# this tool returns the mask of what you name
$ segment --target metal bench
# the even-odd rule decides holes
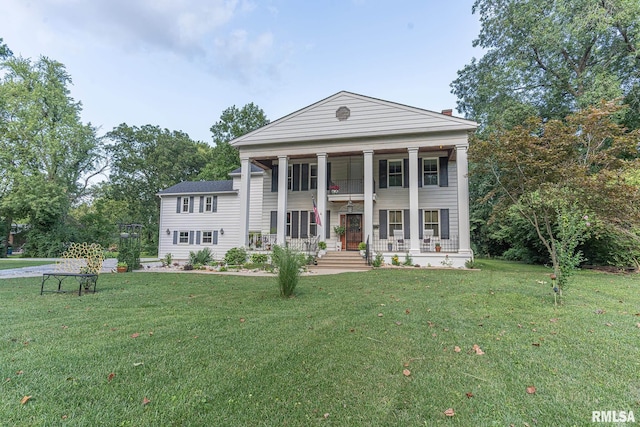
[[[64,292],[71,292],[63,289],[63,282],[70,277],[75,278],[78,284],[78,295],[81,296],[84,288],[85,293],[92,292],[96,292],[98,278],[104,260],[102,247],[98,244],[77,243],[73,243],[63,255],[61,260],[57,262],[53,272],[43,273],[41,285],[41,295],[46,292],[66,293]],[[57,288],[50,290],[45,290],[45,283],[50,279],[57,283]]]

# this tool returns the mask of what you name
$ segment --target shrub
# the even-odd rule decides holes
[[[268,259],[268,255],[266,254],[259,253],[255,253],[250,255],[250,259],[251,263],[256,264],[263,264],[267,263]]]
[[[394,254],[392,258],[392,265],[397,266],[399,266],[400,265],[399,258],[397,254]]]
[[[384,259],[382,254],[381,252],[377,252],[375,257],[372,262],[372,265],[375,267],[381,267],[383,263]]]
[[[277,245],[273,247],[273,256],[272,256],[274,263],[278,269],[278,281],[281,297],[290,297],[293,293],[299,281],[300,269],[304,262],[304,255],[292,250],[287,247],[284,248]]]
[[[172,266],[173,256],[171,253],[167,253],[163,259],[161,261],[163,266]]]
[[[213,256],[209,248],[205,248],[197,252],[191,251],[189,257],[189,263],[193,265],[197,264],[204,265],[208,265],[213,260]]]
[[[238,248],[232,248],[227,251],[225,255],[224,260],[228,265],[242,265],[246,262],[247,258],[247,253],[245,249],[236,247]]]
[[[405,256],[405,261],[404,259],[403,265],[408,266],[412,266],[413,264],[412,257],[411,257],[408,252]]]

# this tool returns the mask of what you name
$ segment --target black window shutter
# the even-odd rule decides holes
[[[305,191],[309,190],[309,163],[305,163],[301,165],[301,191]]]
[[[181,211],[181,203],[182,199],[181,197],[177,197],[177,204],[176,213],[180,213]]]
[[[443,239],[448,239],[450,238],[449,234],[450,232],[449,227],[450,229],[449,220],[449,209],[441,209],[440,212],[440,218],[441,224],[440,237]]]
[[[212,243],[213,245],[217,245],[218,243],[218,231],[216,230],[214,231],[213,232],[212,239]]]
[[[199,201],[199,211],[201,214],[204,210],[204,196],[200,196]]]
[[[387,239],[387,225],[388,227],[387,218],[387,210],[379,210],[379,229],[380,239]]]
[[[419,234],[419,238],[422,239],[423,237],[423,230],[424,226],[423,221],[423,212],[420,208],[418,211],[418,220]]]
[[[193,213],[194,209],[194,196],[191,196],[189,200],[189,213]]]
[[[405,208],[404,213],[404,238],[406,239],[410,239],[410,210]]]
[[[329,161],[326,166],[327,175],[327,179],[326,184],[328,190],[331,185],[331,164]]]
[[[379,188],[387,188],[387,160],[379,160]]]
[[[294,164],[293,167],[293,186],[292,191],[300,191],[300,164]]]
[[[442,187],[448,187],[448,157],[440,157],[439,160],[439,186]]]
[[[273,165],[271,170],[272,172],[271,188],[271,192],[277,192],[278,190],[278,165]]]
[[[189,245],[193,245],[194,241],[194,231],[189,231]]]
[[[217,206],[218,196],[213,196],[212,201],[212,212],[217,212]]]
[[[201,238],[201,231],[196,231],[196,240],[195,244],[198,245],[200,244]]]
[[[306,211],[300,211],[300,238],[308,238],[308,212]]]
[[[418,164],[417,168],[418,172],[418,187],[422,187],[423,176],[424,174],[422,167],[422,158],[418,158]]]
[[[330,239],[330,229],[331,231],[330,222],[330,210],[327,210],[326,212],[325,223],[325,237],[326,239]]]
[[[294,238],[298,238],[299,236],[299,211],[292,211],[291,214],[291,237]]]
[[[277,233],[277,211],[271,211],[270,214],[270,234],[274,234]]]
[[[173,235],[173,243],[175,246],[178,242],[178,231],[174,230]]]
[[[407,158],[403,159],[403,177],[404,175],[403,182],[403,187],[405,188],[409,188],[409,160],[410,159]],[[407,238],[409,237],[404,237]]]

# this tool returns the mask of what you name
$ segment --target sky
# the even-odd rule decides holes
[[[15,55],[36,60],[42,55],[63,63],[72,79],[71,96],[82,103],[82,120],[96,126],[100,136],[122,123],[132,126],[154,125],[188,133],[192,139],[212,143],[210,127],[217,122],[226,108],[254,103],[273,121],[343,90],[438,112],[457,106],[450,85],[459,70],[483,52],[471,44],[481,30],[478,15],[472,15],[472,0],[82,0],[0,0],[0,36]]]

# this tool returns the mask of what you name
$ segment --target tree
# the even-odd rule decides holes
[[[515,212],[530,225],[547,251],[560,285],[564,284],[572,269],[581,259],[577,249],[588,235],[586,227],[597,221],[620,233],[637,238],[632,230],[640,224],[640,189],[630,178],[640,162],[635,159],[640,131],[630,132],[616,122],[620,107],[612,103],[604,103],[598,108],[591,107],[568,116],[565,120],[530,119],[522,125],[506,130],[495,130],[488,139],[475,138],[470,147],[470,159],[475,162],[474,174],[487,174],[494,179],[494,187],[483,199],[493,201],[493,216],[509,211]]]
[[[229,144],[230,141],[268,124],[269,122],[263,110],[251,102],[240,109],[235,106],[230,107],[223,111],[219,121],[214,124],[210,129],[213,135],[213,141],[215,145],[211,153],[211,157],[206,167],[200,174],[200,179],[217,180],[223,180],[228,179],[228,173],[240,166],[240,161],[238,151]]]
[[[68,210],[87,194],[91,178],[102,171],[104,159],[101,142],[91,124],[84,125],[80,120],[81,104],[70,97],[68,87],[72,82],[63,64],[44,57],[35,62],[11,56],[0,64],[5,73],[0,88],[0,169],[2,173],[0,184],[0,216],[9,225],[14,218],[25,219],[30,224],[27,250],[34,255],[55,255],[62,250],[62,243],[71,239],[73,232],[67,226]]]
[[[206,163],[211,149],[207,144],[191,140],[187,134],[180,131],[173,131],[150,125],[139,127],[121,124],[105,136],[112,142],[108,147],[111,158],[110,182],[104,190],[108,198],[118,201],[125,201],[126,208],[119,212],[119,223],[138,223],[144,225],[144,236],[143,243],[149,251],[157,250],[158,228],[160,201],[156,194],[160,191],[182,181],[195,179]]]
[[[453,91],[458,97],[458,109],[468,117],[479,121],[483,127],[500,126],[504,128],[519,123],[532,113],[543,118],[562,118],[572,111],[638,92],[640,81],[640,9],[640,3],[632,0],[475,0],[472,11],[479,14],[482,28],[474,44],[488,50],[480,60],[473,59],[471,63],[458,72],[458,77],[452,84]]]

